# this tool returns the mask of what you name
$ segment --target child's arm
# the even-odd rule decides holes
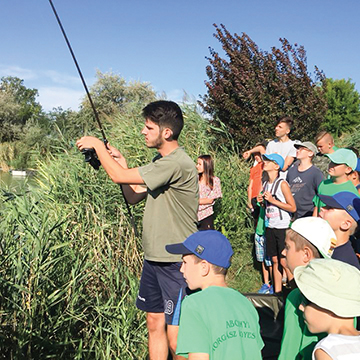
[[[188,359],[191,360],[209,360],[209,354],[203,353],[189,353]]]
[[[332,360],[332,356],[331,358],[325,351],[321,349],[317,349],[315,352],[315,360]],[[189,358],[190,360],[190,357]]]
[[[315,217],[319,216],[318,215],[318,209],[315,205],[312,216]]]
[[[294,161],[294,157],[290,156],[287,156],[285,159],[283,169],[282,167],[282,171],[284,171],[288,170],[288,169],[292,164]]]
[[[282,181],[281,185],[281,189],[285,198],[285,203],[275,199],[268,190],[264,194],[265,199],[270,203],[280,208],[281,209],[292,213],[296,211],[296,204],[291,192],[289,185],[284,181]]]
[[[248,199],[248,203],[247,205],[249,209],[252,209],[251,198],[251,190],[253,182],[253,179],[251,179],[249,183],[249,185],[247,191]]]
[[[243,157],[244,159],[248,159],[252,153],[256,152],[260,152],[261,154],[265,154],[265,150],[266,151],[264,146],[262,145],[258,145],[251,149],[246,151],[243,153]]]
[[[214,200],[215,199],[207,198],[200,198],[199,201],[199,205],[208,205],[213,204]]]

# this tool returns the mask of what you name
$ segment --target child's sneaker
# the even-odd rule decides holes
[[[269,294],[274,294],[273,285],[271,285],[269,289]]]
[[[261,288],[259,289],[258,293],[263,294],[268,294],[270,293],[270,289],[273,287],[268,284],[263,284]]]

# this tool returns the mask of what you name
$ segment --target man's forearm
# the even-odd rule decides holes
[[[77,141],[77,145],[80,150],[88,148],[93,148],[96,152],[99,160],[104,169],[107,173],[113,182],[120,184],[142,184],[144,183],[141,177],[137,168],[131,169],[126,169],[123,167],[115,160],[112,157],[108,152],[107,149],[102,141],[96,138],[92,137],[83,137]]]

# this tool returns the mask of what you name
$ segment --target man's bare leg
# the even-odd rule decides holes
[[[165,324],[165,313],[152,313],[148,312],[146,320],[147,321],[148,337],[149,359],[152,360],[167,360],[168,356],[169,347],[168,346],[168,341]]]

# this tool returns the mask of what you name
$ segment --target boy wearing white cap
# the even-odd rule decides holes
[[[313,216],[318,216],[321,207],[324,206],[323,202],[320,200],[318,195],[325,195],[331,196],[332,195],[342,191],[348,191],[357,194],[359,193],[353,184],[348,178],[348,176],[352,171],[356,169],[357,165],[357,156],[352,150],[341,148],[330,154],[325,154],[331,161],[329,165],[328,172],[331,177],[330,179],[327,179],[321,182],[318,188],[318,194],[314,196],[313,203],[314,201],[314,209]]]
[[[315,217],[307,217],[296,220],[287,231],[285,243],[285,249],[283,253],[286,257],[286,263],[291,273],[294,273],[295,267],[306,265],[313,259],[322,257],[327,258],[331,257],[336,244],[336,236],[330,225],[325,220]],[[283,335],[279,360],[297,360],[299,359],[310,360],[313,349],[315,345],[325,334],[321,334],[315,335],[310,333],[305,323],[299,307],[304,298],[297,287],[288,295],[285,306],[285,315]]]
[[[261,360],[261,350],[264,345],[260,335],[259,318],[254,306],[241,294],[237,291],[226,286],[225,277],[233,253],[232,248],[227,238],[219,232],[214,230],[206,230],[197,232],[191,235],[182,243],[167,245],[166,250],[172,254],[183,254],[183,263],[180,270],[191,290],[202,289],[197,292],[186,297],[182,302],[178,336],[176,354],[199,360],[247,359]]]
[[[333,360],[337,359],[350,360],[358,360],[360,357],[360,333],[354,328],[354,317],[360,316],[360,272],[352,266],[340,261],[332,259],[314,259],[306,266],[301,266],[296,268],[294,274],[297,285],[304,297],[304,301],[300,306],[300,310],[303,311],[305,321],[309,329],[313,333],[327,333],[329,335],[317,343],[313,351],[312,359],[317,360]]]

